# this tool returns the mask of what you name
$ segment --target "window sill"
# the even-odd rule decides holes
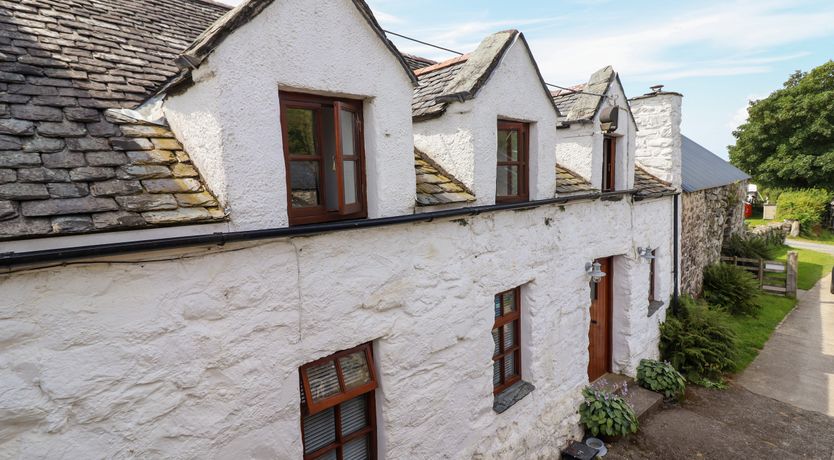
[[[662,301],[652,300],[654,301],[650,301],[648,308],[648,312],[647,316],[650,317],[654,315],[665,303]]]
[[[535,388],[533,384],[523,381],[519,381],[498,394],[494,396],[493,410],[497,413],[502,413],[511,407],[526,396],[532,392]]]

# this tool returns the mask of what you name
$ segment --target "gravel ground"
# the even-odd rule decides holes
[[[687,399],[682,405],[669,404],[647,416],[642,422],[638,433],[621,439],[609,445],[609,454],[605,456],[605,460],[670,459],[809,459],[834,460],[834,419],[818,412],[808,411],[749,391],[732,383],[727,390],[710,390],[694,387],[687,389]]]

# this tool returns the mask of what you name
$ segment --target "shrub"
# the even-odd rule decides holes
[[[725,256],[758,259],[772,259],[778,247],[775,242],[765,237],[750,234],[744,235],[735,234],[725,240],[722,252]]]
[[[620,396],[601,387],[606,384],[602,380],[600,383],[589,386],[583,389],[584,402],[580,405],[580,422],[595,436],[601,435],[608,436],[621,436],[636,432],[638,428],[638,420],[632,407]],[[627,388],[624,383],[622,390],[627,395]]]
[[[759,294],[758,282],[753,275],[744,269],[733,265],[718,263],[705,268],[703,281],[704,291],[703,298],[711,305],[722,309],[734,315],[746,315],[755,316],[761,308],[755,299]]]
[[[685,379],[670,363],[653,360],[644,359],[640,361],[637,370],[637,381],[639,385],[650,390],[663,394],[666,399],[678,399],[682,398],[685,390]]]
[[[800,222],[800,231],[805,234],[810,234],[812,229],[822,223],[827,207],[831,200],[831,196],[830,192],[820,189],[802,189],[804,190],[786,191],[780,194],[777,203],[777,219],[783,219],[796,220]]]
[[[707,381],[721,381],[723,373],[733,369],[737,346],[737,339],[734,333],[726,324],[726,313],[709,309],[707,306],[697,304],[689,298],[683,298],[680,307],[682,314],[675,316],[669,316],[660,328],[661,332],[660,349],[662,359],[669,362],[690,382],[702,385]]]

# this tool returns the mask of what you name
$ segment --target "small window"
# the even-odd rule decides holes
[[[366,217],[364,165],[364,154],[361,101],[328,98],[294,93],[280,92],[282,129],[287,178],[289,219],[291,225],[314,223],[335,220]]]
[[[616,169],[616,138],[605,136],[603,142],[603,160],[602,183],[602,191],[606,192],[615,190]]]
[[[365,344],[350,350],[346,350],[300,367],[302,433],[304,460],[347,458],[359,460],[376,458],[375,400],[374,391],[377,385],[370,344]]]
[[[648,299],[650,302],[656,300],[655,289],[656,291],[656,250],[651,250],[652,259],[650,260],[650,264],[649,271],[650,269],[649,278],[649,297]]]
[[[515,288],[495,295],[494,302],[495,320],[492,331],[495,346],[493,358],[493,378],[494,394],[498,394],[515,383],[521,380],[521,351],[520,340],[521,332],[520,321],[521,311],[520,288]]]
[[[527,123],[499,121],[498,125],[497,146],[496,202],[508,202],[525,201],[529,200],[528,181],[528,167],[529,127]]]

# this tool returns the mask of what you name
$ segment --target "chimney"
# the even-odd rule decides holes
[[[663,85],[656,85],[651,87],[651,91],[643,96],[639,96],[630,100],[631,111],[636,121],[638,129],[636,137],[636,162],[650,173],[671,184],[678,188],[681,186],[681,145],[682,141],[681,126],[681,118],[682,94],[663,90]]]

